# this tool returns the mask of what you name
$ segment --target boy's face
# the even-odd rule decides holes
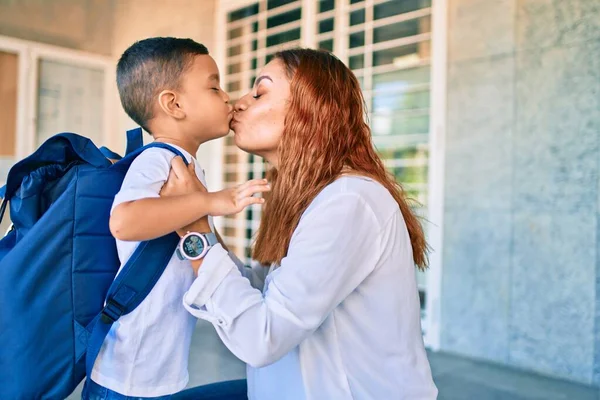
[[[228,135],[233,108],[229,103],[229,96],[220,88],[219,71],[213,58],[208,55],[199,55],[194,57],[193,64],[188,67],[181,80],[179,94],[179,100],[185,113],[184,126],[185,134],[204,141]]]

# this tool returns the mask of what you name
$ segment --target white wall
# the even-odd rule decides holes
[[[7,1],[0,1],[0,35],[89,52],[104,55],[110,55],[113,24],[113,7],[120,1],[108,0],[11,0]]]

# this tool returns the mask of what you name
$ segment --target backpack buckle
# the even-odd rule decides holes
[[[107,303],[100,314],[100,318],[103,323],[107,324],[111,324],[118,320],[123,313],[123,307],[111,299]]]
[[[15,229],[14,224],[10,224],[10,226],[9,227],[5,233],[4,237],[8,236],[11,232]]]

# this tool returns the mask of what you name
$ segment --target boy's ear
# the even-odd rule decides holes
[[[185,113],[178,103],[177,93],[169,90],[163,90],[158,97],[158,102],[160,107],[162,111],[166,113],[167,115],[176,119],[182,119],[185,117]]]

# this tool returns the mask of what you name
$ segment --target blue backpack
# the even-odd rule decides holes
[[[72,392],[91,369],[112,323],[138,306],[151,290],[169,262],[179,240],[175,233],[140,244],[115,280],[120,265],[115,241],[109,230],[109,215],[114,197],[119,190],[127,170],[136,156],[149,147],[164,147],[185,159],[179,151],[165,144],[155,143],[142,147],[142,129],[128,131],[127,154],[123,158],[105,148],[98,149],[89,139],[71,133],[63,133],[50,138],[35,153],[11,167],[5,186],[1,190],[0,223],[9,203],[12,228],[0,242],[0,399],[64,399]]]

